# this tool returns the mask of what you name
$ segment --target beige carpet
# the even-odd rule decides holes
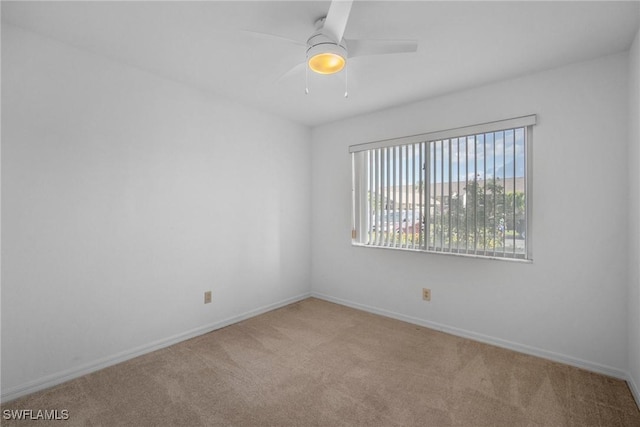
[[[8,403],[1,409],[68,409],[69,420],[57,425],[196,426],[200,425],[271,426],[341,426],[345,425],[380,426],[640,426],[640,413],[625,382],[589,372],[311,298],[283,308]],[[2,425],[29,425],[25,421],[2,421]],[[44,421],[31,421],[33,425],[44,426]]]

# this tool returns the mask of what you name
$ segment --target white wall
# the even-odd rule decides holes
[[[627,369],[627,261],[624,253],[627,247],[626,213],[627,186],[627,54],[621,54],[436,98],[315,128],[312,134],[312,290],[319,296],[544,356],[622,377]],[[534,262],[530,264],[356,247],[350,245],[350,145],[533,114],[538,114],[538,124],[534,129],[533,216]],[[429,304],[421,300],[421,287],[432,288],[432,300]]]
[[[307,294],[310,290],[310,131],[305,127],[221,99],[2,24],[2,394],[7,399],[132,354],[188,336]],[[213,304],[203,305],[203,292],[213,290]]]
[[[629,56],[629,171],[629,181],[630,185],[629,194],[629,279],[628,316],[629,372],[631,376],[631,386],[639,403],[640,401],[640,31],[639,31],[631,48]]]

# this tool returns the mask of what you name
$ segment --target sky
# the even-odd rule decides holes
[[[382,152],[382,158],[378,158],[382,150],[378,150],[371,160],[391,165],[390,178],[390,185],[395,186],[400,182],[404,185],[408,183],[417,183],[423,179],[423,170],[421,165],[426,163],[426,150],[430,151],[429,171],[431,176],[430,182],[434,183],[466,181],[471,180],[476,176],[481,180],[502,180],[517,177],[524,177],[525,171],[525,128],[519,128],[514,130],[486,133],[440,141],[432,141],[428,145],[414,144],[389,149],[390,159],[386,159],[386,154]],[[386,186],[386,175],[382,180],[382,184]],[[406,168],[407,164],[409,166],[408,177]]]

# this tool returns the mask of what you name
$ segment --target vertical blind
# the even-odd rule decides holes
[[[532,130],[537,118],[533,115],[519,118],[397,139],[351,146],[353,166],[353,243],[361,245],[502,258],[531,259],[531,158],[530,154]]]

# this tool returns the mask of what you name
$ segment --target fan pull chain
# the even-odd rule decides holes
[[[348,98],[348,64],[345,64],[345,90],[344,97],[347,98]]]
[[[309,68],[308,64],[305,64],[305,94],[309,94],[308,81],[308,68]]]

